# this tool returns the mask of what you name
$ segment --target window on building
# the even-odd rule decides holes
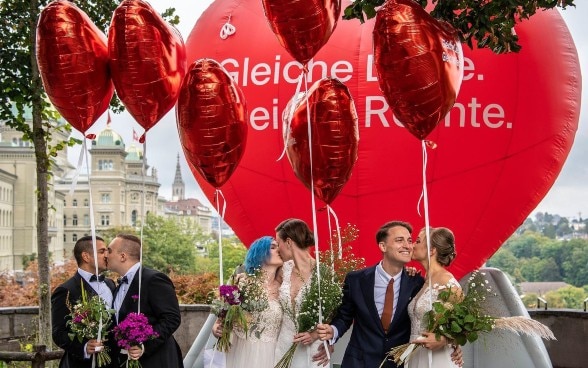
[[[67,217],[65,214],[63,217],[63,225],[66,226],[67,224]]]
[[[88,207],[89,205],[89,201],[86,197],[84,200],[84,207]]]
[[[101,171],[103,170],[103,162],[104,161],[100,160],[98,162],[98,170]]]
[[[75,213],[72,217],[72,224],[73,226],[77,226],[78,224],[78,217]]]
[[[72,204],[73,207],[77,207],[77,199],[73,199]]]
[[[72,240],[73,242],[77,242],[78,238],[77,234],[73,233],[75,234],[72,234]]]
[[[109,215],[101,215],[101,225],[104,226],[109,226],[110,224],[110,220]]]
[[[110,193],[102,193],[101,196],[101,202],[107,204],[105,203],[110,203]]]
[[[84,225],[89,226],[90,224],[89,216],[88,214],[84,214]]]
[[[64,243],[67,242],[67,237],[65,233],[63,235],[63,239]]]
[[[135,210],[133,210],[131,214],[131,222],[132,226],[136,226],[137,218],[137,211]]]

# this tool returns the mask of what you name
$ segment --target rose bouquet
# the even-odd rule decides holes
[[[320,282],[316,272],[313,272],[311,278],[309,286],[304,289],[302,296],[302,301],[298,312],[295,305],[290,306],[290,301],[282,300],[281,303],[286,317],[291,318],[294,322],[298,333],[313,331],[317,326],[319,322],[328,324],[333,317],[342,300],[342,289],[339,283],[333,281],[335,277],[331,267],[322,264],[319,266],[320,274]],[[298,344],[294,342],[288,350],[275,366],[275,368],[290,368]],[[321,322],[319,316],[322,316],[323,320]]]
[[[479,338],[480,334],[489,332],[495,329],[502,329],[517,333],[537,336],[547,339],[556,339],[548,327],[534,320],[523,316],[503,317],[496,317],[489,315],[484,306],[487,296],[492,293],[489,283],[485,278],[485,274],[475,270],[468,279],[467,286],[467,292],[461,299],[456,299],[455,287],[450,285],[439,292],[438,299],[432,303],[432,309],[426,313],[424,320],[427,324],[427,331],[435,333],[437,340],[443,336],[454,344],[462,346],[475,341]],[[414,342],[392,348],[386,359],[391,359],[398,365],[402,364],[409,360],[411,355],[422,346]]]
[[[66,324],[70,331],[68,335],[71,340],[77,339],[81,344],[86,339],[94,339],[106,341],[105,337],[112,322],[113,310],[106,307],[102,299],[97,295],[89,296],[84,287],[83,281],[81,284],[81,297],[79,301],[72,306],[68,297],[66,301],[67,306],[70,311],[69,318]],[[111,362],[107,346],[103,346],[102,350],[96,353],[96,361],[98,368],[107,365]]]
[[[237,285],[220,285],[219,290],[218,297],[212,301],[211,311],[222,320],[222,332],[221,336],[215,345],[216,349],[222,352],[229,352],[231,345],[230,341],[232,332],[235,327],[240,328],[244,331],[246,335],[250,332],[258,332],[260,326],[259,321],[255,321],[252,316],[261,311],[267,308],[269,304],[267,295],[264,289],[264,279],[262,270],[257,270],[252,274],[240,279]]]
[[[117,345],[122,348],[121,353],[127,353],[130,348],[134,346],[141,346],[146,341],[157,338],[160,335],[155,331],[145,315],[141,313],[129,313],[125,319],[113,328],[114,336],[117,342]],[[141,366],[138,360],[131,359],[129,358],[127,362],[127,368],[137,368]]]

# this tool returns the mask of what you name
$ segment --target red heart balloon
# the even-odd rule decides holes
[[[464,78],[457,101],[447,116],[427,138],[438,143],[437,149],[429,152],[427,172],[431,226],[448,226],[455,232],[458,255],[450,270],[458,277],[481,265],[516,229],[543,198],[557,177],[572,145],[578,124],[581,90],[581,71],[573,41],[558,11],[544,11],[515,27],[523,48],[519,54],[495,55],[488,51],[464,49]],[[272,31],[264,32],[266,20],[257,0],[217,0],[202,14],[187,41],[188,60],[214,55],[240,85],[247,97],[249,120],[248,148],[236,172],[223,186],[223,194],[232,207],[225,219],[245,245],[272,231],[284,218],[297,217],[312,223],[310,194],[294,175],[288,160],[276,161],[284,147],[280,115],[296,89],[299,66],[273,39]],[[372,264],[382,257],[373,237],[379,226],[389,220],[400,219],[411,222],[417,231],[425,222],[416,210],[422,187],[421,143],[400,124],[395,121],[379,88],[373,63],[372,33],[374,20],[361,24],[356,20],[338,22],[337,31],[308,65],[310,84],[329,75],[339,79],[348,86],[357,108],[361,141],[357,160],[351,177],[333,204],[340,222],[355,224],[359,230],[359,238],[353,246],[353,253]],[[328,249],[327,216],[320,212],[318,217],[319,245]],[[230,14],[236,33],[223,41],[219,36],[219,30]],[[206,195],[212,200],[215,191],[203,184]],[[251,47],[252,38],[259,47]]]
[[[113,82],[118,96],[134,119],[147,131],[151,128],[173,107],[177,100],[181,83],[186,71],[186,53],[184,43],[178,31],[167,23],[147,2],[140,0],[124,0],[114,12],[108,35],[108,49]]]
[[[72,3],[64,0],[52,1],[41,13],[37,25],[36,48],[36,57],[45,90],[51,102],[68,123],[84,134],[107,109],[112,98],[114,90],[108,70],[108,57],[106,37],[94,24],[85,13]]]
[[[410,133],[423,140],[437,125],[453,107],[462,82],[464,62],[462,48],[457,33],[449,24],[438,21],[432,17],[418,4],[413,0],[388,0],[377,13],[373,34],[374,46],[374,61],[381,90],[394,114]]]
[[[304,65],[327,43],[337,24],[341,9],[341,0],[262,0],[263,7],[269,25],[280,43],[292,57]]]
[[[244,153],[247,137],[247,112],[246,103],[240,88],[236,85],[224,68],[216,61],[209,59],[201,59],[191,65],[182,84],[176,110],[178,131],[183,149],[192,171],[196,179],[200,175],[207,182],[215,188],[221,187],[230,177],[238,165]]]
[[[301,98],[293,97],[285,111],[286,115],[292,112],[292,116],[284,116],[285,124],[289,125],[287,141],[287,154],[295,174],[302,183],[310,189],[313,182],[315,195],[327,204],[331,204],[348,181],[357,158],[359,135],[357,112],[348,88],[335,78],[325,78],[318,81],[305,93],[301,93]],[[311,169],[308,128],[308,116],[310,116],[312,147],[312,181],[311,178]]]

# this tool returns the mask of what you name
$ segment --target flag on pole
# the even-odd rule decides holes
[[[135,130],[134,129],[133,127],[133,141],[135,141],[139,142],[139,137]]]
[[[108,110],[107,113],[107,121],[106,123],[108,127],[109,127],[111,123],[111,119],[110,110]]]

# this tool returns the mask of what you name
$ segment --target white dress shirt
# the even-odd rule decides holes
[[[124,300],[131,282],[132,282],[134,277],[140,266],[140,263],[138,262],[129,269],[126,274],[121,277],[127,276],[128,282],[121,285],[115,297],[113,304],[113,308],[115,309],[115,314],[118,323],[118,317],[119,311],[123,301]]]
[[[401,282],[402,270],[397,274],[392,276],[386,273],[382,266],[382,261],[376,267],[374,289],[374,299],[377,311],[379,316],[381,317],[383,311],[385,300],[386,290],[391,278],[394,277],[394,301],[393,305],[392,320],[396,310],[396,306],[398,301],[400,289]]]
[[[77,271],[83,279],[90,285],[103,301],[107,308],[110,309],[113,301],[113,296],[112,292],[105,282],[96,280],[94,281],[89,281],[93,274],[81,269],[79,267]]]

